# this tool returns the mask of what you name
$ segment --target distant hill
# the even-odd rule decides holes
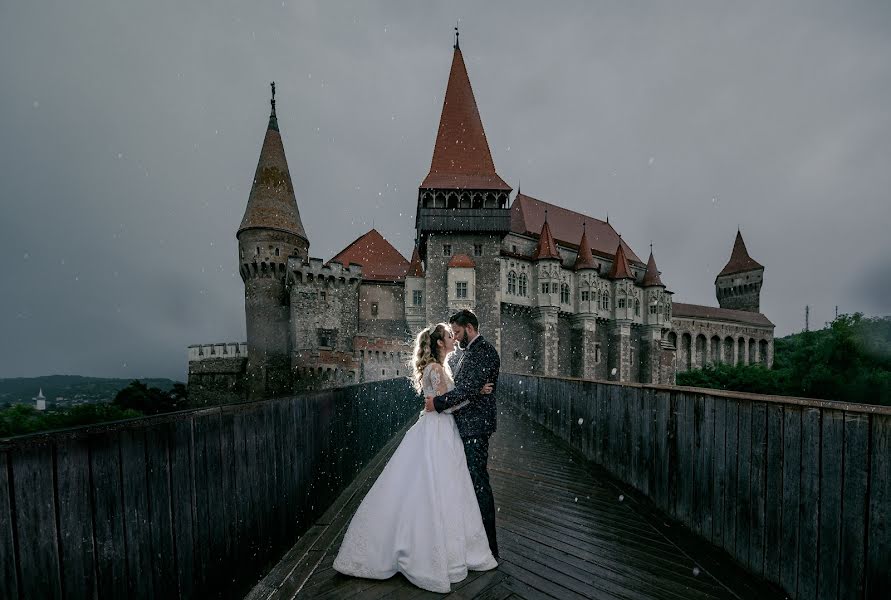
[[[88,377],[73,375],[51,375],[26,378],[0,378],[0,405],[8,403],[31,402],[41,388],[49,403],[61,396],[67,400],[66,404],[76,400],[84,402],[111,401],[120,390],[128,386],[130,382],[138,378],[112,378]],[[139,381],[150,387],[155,387],[165,391],[170,391],[176,381],[165,378],[140,378]]]

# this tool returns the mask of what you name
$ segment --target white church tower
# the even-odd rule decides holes
[[[42,388],[40,388],[38,395],[34,398],[33,398],[36,402],[36,409],[40,411],[46,410],[46,399],[42,392]]]

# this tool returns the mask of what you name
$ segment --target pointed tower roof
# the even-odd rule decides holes
[[[748,253],[740,231],[738,229],[730,259],[718,276],[719,277],[736,273],[755,270],[765,268],[761,264],[751,258]]]
[[[339,263],[346,267],[351,263],[362,266],[362,279],[372,281],[403,281],[409,269],[410,264],[376,229],[372,229],[354,241],[329,261]]]
[[[300,216],[278,125],[275,107],[275,88],[273,83],[272,90],[271,111],[267,128],[246,209],[238,231],[239,235],[244,229],[257,228],[278,230],[294,234],[308,242]]]
[[[408,277],[424,277],[423,266],[420,257],[417,245],[414,248],[408,271],[406,275]]]
[[[620,243],[616,251],[614,261],[608,277],[612,279],[632,279],[634,278],[631,272],[622,244]]]
[[[40,389],[39,387],[39,392],[37,398],[40,399],[45,399],[45,397],[42,391],[42,386]]]
[[[559,259],[561,258],[557,248],[557,244],[552,234],[546,215],[541,230],[537,247],[533,258],[534,260],[551,259]]]
[[[586,226],[583,221],[583,230],[581,239],[579,243],[579,248],[574,268],[575,270],[588,269],[596,269],[597,265],[594,261],[590,245],[587,238]]]
[[[456,42],[430,169],[420,188],[511,190],[510,186],[497,174],[472,89],[461,50]]]
[[[645,275],[642,282],[642,287],[649,287],[654,286],[667,287],[661,282],[660,274],[656,266],[654,256],[651,248]]]

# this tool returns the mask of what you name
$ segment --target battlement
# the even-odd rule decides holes
[[[247,358],[248,353],[247,346],[247,342],[232,342],[228,343],[200,344],[188,346],[188,358],[189,362],[225,358]]]
[[[337,262],[324,263],[321,258],[311,258],[306,262],[302,262],[297,256],[288,256],[288,271],[292,279],[297,282],[304,282],[320,280],[333,282],[338,281],[344,283],[359,283],[362,279],[362,266],[355,264],[345,266]]]

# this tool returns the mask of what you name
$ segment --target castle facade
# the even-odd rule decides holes
[[[416,245],[409,261],[373,228],[328,261],[309,256],[310,239],[302,224],[277,120],[273,87],[272,109],[244,216],[237,232],[239,270],[245,288],[246,342],[189,346],[189,397],[198,402],[215,403],[279,396],[301,391],[409,375],[407,364],[414,335],[429,324],[445,320],[458,309],[471,307],[480,317],[481,331],[499,350],[504,371],[632,382],[674,384],[676,372],[716,363],[773,365],[773,325],[759,310],[764,267],[751,258],[738,231],[729,262],[715,278],[718,307],[678,303],[662,280],[652,250],[644,263],[610,223],[516,192],[497,174],[460,48],[456,43],[429,173],[420,184],[416,201]]]

